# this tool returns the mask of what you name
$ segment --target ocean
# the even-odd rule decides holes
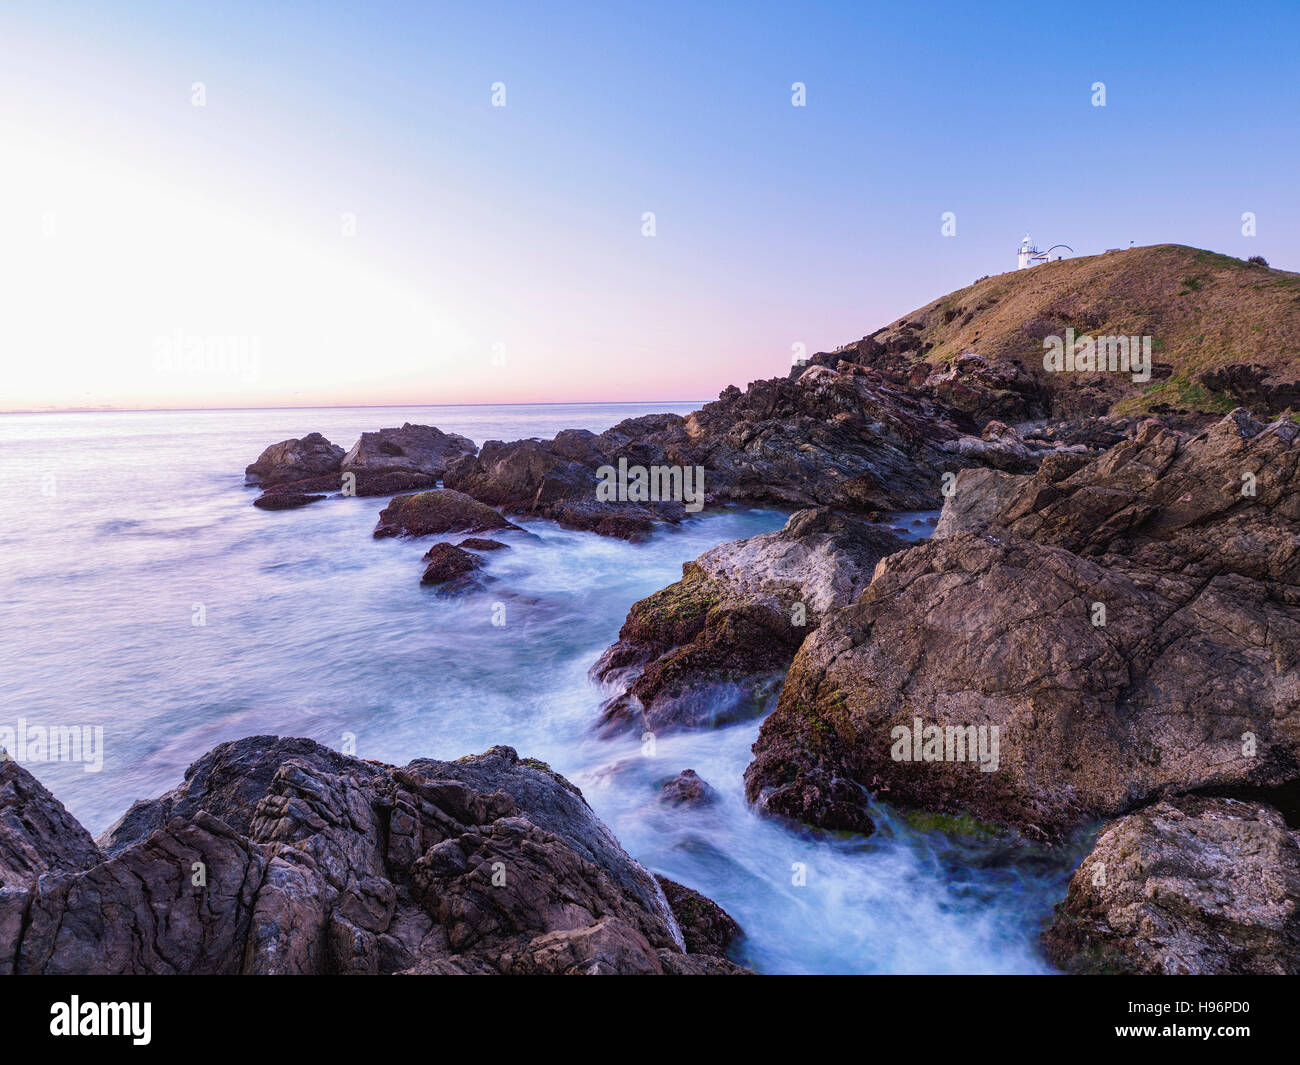
[[[0,616],[7,651],[0,677],[0,725],[103,727],[102,767],[34,761],[27,766],[95,834],[110,826],[134,800],[155,797],[180,781],[187,765],[220,742],[253,734],[297,735],[398,765],[417,757],[453,758],[504,743],[566,775],[641,864],[705,893],[725,907],[748,934],[739,961],[773,973],[1046,972],[1036,935],[1065,891],[1072,862],[914,830],[882,806],[877,834],[865,840],[819,836],[755,816],[744,801],[742,778],[760,722],[660,737],[651,758],[634,735],[602,740],[591,732],[605,693],[586,676],[636,600],[679,579],[682,564],[716,544],[779,528],[787,515],[766,509],[711,509],[636,545],[525,519],[525,533],[492,534],[512,547],[486,556],[487,587],[457,599],[419,586],[425,542],[371,538],[384,498],[330,498],[299,511],[256,510],[242,471],[269,443],[318,430],[346,449],[361,432],[410,421],[484,440],[552,435],[563,427],[602,430],[630,416],[699,407],[700,403],[539,405],[0,415]],[[659,784],[689,766],[719,792],[719,802],[699,809],[658,803]]]

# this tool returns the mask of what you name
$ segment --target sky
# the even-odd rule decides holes
[[[1068,244],[1079,254],[1172,241],[1300,269],[1299,3],[905,3],[383,3],[0,3],[0,409],[259,407],[709,399],[726,386],[786,373],[793,357],[847,343],[974,279],[1013,268],[1019,239]],[[1255,236],[1242,235],[1244,213],[1255,215]]]

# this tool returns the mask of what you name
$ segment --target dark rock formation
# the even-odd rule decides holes
[[[19,973],[67,974],[212,973],[709,973],[742,971],[720,956],[692,954],[658,884],[621,847],[568,781],[503,747],[456,762],[419,760],[401,769],[338,754],[309,741],[262,736],[221,745],[190,767],[181,786],[159,799],[137,804],[103,838],[103,853],[36,781],[16,763],[0,764],[0,954]]]
[[[1284,419],[1264,428],[1240,410],[1191,440],[1150,421],[1137,435],[1062,480],[1044,472],[1012,482],[989,476],[961,481],[940,526],[945,537],[886,558],[858,603],[834,613],[804,642],[787,677],[777,710],[765,721],[746,777],[748,797],[772,810],[823,825],[832,790],[846,780],[885,794],[897,806],[960,814],[1018,828],[1031,837],[1056,839],[1085,821],[1116,816],[1156,798],[1201,789],[1275,788],[1300,781],[1300,426]],[[968,728],[997,729],[1001,747],[993,770],[954,760]],[[942,733],[942,756],[903,759],[895,733],[918,722]],[[980,484],[996,486],[997,506],[970,498]]]
[[[1288,829],[1280,813],[1259,803],[1223,798],[1185,796],[1151,805],[1107,825],[1072,878],[1068,895],[1043,938],[1048,958],[1065,970],[1088,973],[1189,974],[1300,974],[1300,834]]]
[[[104,856],[92,838],[61,804],[24,769],[0,749],[0,975],[13,974],[21,934],[28,915],[33,891],[39,878],[47,873],[72,875],[85,871],[102,861]]]
[[[361,497],[390,496],[400,493],[436,488],[439,480],[437,476],[400,471],[362,470],[326,475],[281,483],[268,488],[265,495],[269,496],[281,493],[332,493]]]
[[[518,528],[491,507],[457,491],[443,489],[396,497],[381,512],[373,535],[377,538],[397,536],[417,537],[455,532],[473,532]]]
[[[313,432],[300,439],[295,438],[279,442],[266,448],[255,462],[246,467],[246,479],[251,483],[260,483],[263,487],[325,475],[335,474],[339,471],[344,452],[342,447],[333,444],[319,433]]]
[[[601,438],[585,430],[565,430],[550,441],[526,440],[513,442],[487,441],[477,457],[464,460],[446,474],[445,484],[512,513],[548,518],[564,526],[632,540],[643,538],[657,522],[678,522],[685,513],[683,502],[671,500],[636,502],[603,501],[597,498],[599,467],[617,464],[616,447],[608,434]],[[668,460],[660,451],[640,455],[646,465]]]
[[[717,798],[714,789],[693,770],[688,768],[684,770],[677,776],[663,783],[660,794],[660,801],[672,805],[702,806],[711,804]]]
[[[508,545],[499,541],[483,538],[471,537],[463,540],[457,546],[463,549],[482,551],[493,551],[507,549]]]
[[[607,649],[593,669],[594,676],[623,690],[606,703],[601,722],[606,731],[631,727],[654,730],[717,725],[761,713],[800,644],[828,612],[852,602],[868,585],[879,559],[906,546],[903,541],[866,523],[824,508],[796,512],[781,531],[718,546],[683,567],[683,580],[634,604],[621,630],[619,642]]]
[[[291,491],[272,491],[263,494],[254,500],[254,505],[262,509],[273,510],[295,509],[325,499],[325,495],[315,495]]]
[[[437,543],[423,557],[428,563],[421,579],[423,585],[443,585],[454,581],[461,582],[469,575],[483,566],[482,559],[448,543]]]
[[[730,915],[716,903],[697,892],[665,877],[655,876],[683,932],[688,953],[724,957],[742,935],[740,927]]]
[[[442,477],[448,467],[457,461],[476,452],[474,442],[460,435],[444,433],[435,427],[405,423],[399,428],[389,428],[363,434],[342,459],[341,468],[346,472],[383,472]]]

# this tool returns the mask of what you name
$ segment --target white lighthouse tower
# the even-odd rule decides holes
[[[1021,243],[1017,257],[1017,269],[1024,269],[1046,261],[1046,256],[1034,246],[1031,236],[1027,233]]]

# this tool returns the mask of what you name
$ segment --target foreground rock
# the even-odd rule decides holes
[[[607,650],[593,669],[594,677],[621,690],[604,707],[600,725],[606,731],[632,728],[655,731],[712,726],[761,714],[802,641],[828,613],[853,601],[867,586],[879,559],[906,546],[905,541],[866,523],[823,508],[796,512],[782,530],[719,546],[683,566],[683,580],[634,604],[620,632],[620,641]]]
[[[344,454],[343,448],[333,444],[319,433],[313,432],[304,437],[285,440],[267,447],[256,461],[246,467],[246,480],[251,483],[259,483],[264,487],[316,477],[338,474]]]
[[[1154,804],[1106,826],[1071,880],[1068,896],[1043,938],[1048,958],[1067,971],[1089,973],[1188,974],[1300,974],[1300,834],[1289,829],[1278,811],[1257,802],[1186,796]]]
[[[660,801],[670,805],[704,806],[713,803],[717,797],[715,790],[693,770],[688,768],[684,770],[677,776],[663,783],[660,790]]]
[[[254,500],[254,505],[262,509],[275,510],[296,509],[325,499],[325,495],[318,495],[299,492],[277,491],[266,493]]]
[[[450,465],[478,451],[473,441],[460,435],[444,433],[435,427],[405,423],[399,428],[389,428],[363,434],[342,459],[342,471],[378,473],[399,473],[441,478]]]
[[[695,891],[665,877],[655,876],[684,934],[687,951],[692,954],[723,956],[742,935],[740,927],[730,915],[713,901]]]
[[[78,874],[102,862],[105,856],[85,829],[24,769],[5,755],[0,755],[0,976],[13,974],[23,927],[26,921],[31,897],[39,878],[46,874]]]
[[[443,489],[396,497],[381,513],[373,536],[377,538],[398,536],[417,537],[455,532],[476,532],[519,528],[494,509],[458,491]]]
[[[720,956],[691,953],[657,881],[626,854],[568,781],[502,747],[452,763],[420,759],[401,769],[342,755],[307,740],[261,736],[221,745],[190,767],[182,785],[158,799],[136,804],[101,840],[102,852],[27,771],[12,763],[0,765],[0,951],[18,973],[67,974],[206,973],[725,973],[742,971]]]
[[[1155,423],[1067,477],[1047,468],[1032,477],[961,479],[940,524],[944,537],[887,558],[858,602],[833,614],[802,644],[774,711],[764,724],[745,780],[751,801],[815,824],[843,824],[847,781],[856,787],[865,813],[867,789],[902,807],[958,814],[1017,828],[1032,838],[1058,839],[1087,821],[1111,818],[1163,796],[1205,789],[1277,788],[1300,780],[1300,428],[1286,419],[1264,428],[1240,410],[1190,440]],[[971,499],[981,482],[997,499]]]
[[[483,566],[482,559],[448,543],[437,543],[425,554],[424,559],[428,563],[421,579],[421,584],[426,586],[451,584],[454,586],[465,583],[467,577]]]

